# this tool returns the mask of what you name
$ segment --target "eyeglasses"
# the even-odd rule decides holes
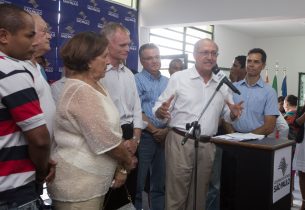
[[[149,57],[143,57],[143,60],[150,61],[155,60],[153,59],[157,60],[160,60],[160,56],[153,56],[155,57],[151,56]]]
[[[44,34],[42,35],[51,34],[51,29],[48,27],[46,27],[41,30],[39,31],[42,33]]]
[[[204,57],[209,57],[211,54],[211,57],[216,57],[220,54],[217,52],[213,51],[209,52],[211,51],[200,51],[202,52],[198,51],[197,52],[198,54]]]

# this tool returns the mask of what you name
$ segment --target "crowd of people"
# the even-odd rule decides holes
[[[248,54],[235,57],[229,77],[241,94],[233,93],[225,84],[216,92],[219,82],[212,70],[216,64],[219,50],[217,44],[211,39],[201,39],[195,44],[193,53],[195,64],[187,70],[181,59],[174,59],[169,66],[170,79],[160,74],[161,64],[159,47],[152,43],[143,44],[139,50],[139,57],[143,68],[135,76],[125,64],[131,40],[129,31],[121,24],[112,22],[106,24],[100,33],[90,32],[82,32],[77,34],[61,47],[60,54],[65,69],[63,78],[49,86],[45,78],[43,68],[39,61],[50,48],[50,34],[46,22],[38,15],[33,15],[12,4],[0,4],[0,188],[0,209],[39,209],[43,204],[39,196],[42,192],[42,187],[45,182],[55,210],[71,209],[114,210],[132,202],[137,210],[143,209],[143,192],[148,191],[149,205],[152,210],[194,210],[194,205],[199,210],[219,210],[220,172],[222,153],[214,144],[208,141],[199,144],[198,157],[198,178],[195,187],[193,141],[181,142],[187,132],[186,123],[195,121],[210,98],[215,97],[199,122],[203,136],[214,136],[218,132],[249,132],[289,139],[297,142],[294,152],[293,169],[299,172],[301,195],[305,199],[305,144],[300,133],[304,132],[305,114],[297,112],[297,97],[293,95],[286,96],[283,101],[283,109],[279,108],[277,94],[271,86],[265,83],[260,75],[266,64],[267,56],[263,49],[257,48],[249,50]],[[197,191],[194,203],[194,190],[196,186]],[[301,208],[305,209],[305,200]]]

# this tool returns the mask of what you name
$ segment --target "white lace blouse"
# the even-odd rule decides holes
[[[105,91],[107,96],[102,94],[91,86],[84,82],[76,79],[67,79],[60,99],[57,107],[54,132],[56,146],[52,154],[52,159],[58,162],[56,168],[56,177],[53,183],[48,186],[49,193],[52,199],[62,201],[84,201],[106,194],[111,184],[116,166],[117,162],[105,153],[116,147],[120,144],[122,135],[119,120],[119,114],[107,91]]]

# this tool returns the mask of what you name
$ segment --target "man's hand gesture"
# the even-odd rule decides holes
[[[158,108],[156,112],[156,116],[161,119],[170,119],[171,117],[169,110],[169,108],[173,99],[174,99],[175,95],[172,95],[169,99],[162,103],[162,105]]]
[[[235,119],[240,117],[242,113],[243,108],[242,104],[245,102],[242,101],[236,104],[232,104],[227,101],[226,102],[226,103],[231,111],[230,116],[232,120],[236,120]]]

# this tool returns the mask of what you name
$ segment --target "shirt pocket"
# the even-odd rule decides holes
[[[143,102],[150,102],[154,99],[153,98],[154,93],[152,89],[146,89],[142,91],[142,93],[141,97]]]
[[[254,96],[256,97],[251,97],[249,100],[249,104],[248,102],[247,106],[250,112],[252,112],[254,117],[258,119],[262,118],[264,116],[265,112],[266,98],[258,96]]]

